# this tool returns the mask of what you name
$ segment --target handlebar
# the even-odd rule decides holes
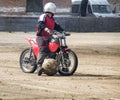
[[[55,31],[54,30],[53,35],[55,35],[59,38],[65,38],[66,36],[70,36],[72,34],[65,32],[61,32],[63,33]]]
[[[69,33],[64,34],[67,36],[68,36],[72,35]]]

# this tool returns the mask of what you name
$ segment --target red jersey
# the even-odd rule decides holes
[[[45,22],[45,25],[48,29],[53,30],[54,30],[55,24],[54,18],[52,16],[52,18],[45,14],[43,14],[39,17],[38,22],[41,21]],[[41,35],[44,36],[49,36],[49,33],[43,30],[42,29]]]

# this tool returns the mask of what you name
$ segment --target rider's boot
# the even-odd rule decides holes
[[[42,74],[43,70],[43,68],[42,67],[38,67],[37,72],[38,76],[40,76]]]

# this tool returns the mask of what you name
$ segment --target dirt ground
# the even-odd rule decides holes
[[[19,58],[20,54],[24,48],[29,47],[29,44],[24,40],[24,36],[29,36],[34,37],[36,33],[28,33],[18,32],[14,33],[0,32],[0,100],[41,100],[45,99],[50,100],[120,100],[120,33],[71,33],[71,36],[67,38],[67,41],[69,48],[76,52],[77,55],[79,60],[79,63],[77,71],[75,72],[73,76],[62,76],[58,75],[52,76],[48,76],[44,74],[41,76],[37,76],[36,72],[32,74],[23,73],[20,68],[19,63]]]

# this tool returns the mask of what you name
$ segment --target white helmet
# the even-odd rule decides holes
[[[44,12],[49,12],[54,14],[56,11],[56,5],[54,3],[50,2],[46,4],[45,4],[44,8]]]

